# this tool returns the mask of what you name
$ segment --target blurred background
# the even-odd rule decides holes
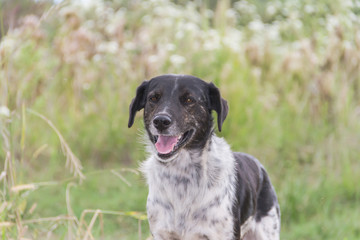
[[[243,0],[239,1],[101,0],[56,1],[36,0],[0,0],[0,235],[2,239],[146,239],[150,236],[145,211],[147,189],[145,181],[137,169],[146,156],[142,140],[144,134],[141,113],[131,129],[127,128],[128,108],[137,86],[144,80],[165,73],[191,74],[216,84],[229,104],[230,110],[221,134],[231,145],[233,150],[250,153],[260,159],[267,169],[278,194],[282,212],[282,226],[281,239],[328,239],[341,240],[360,239],[360,0]]]

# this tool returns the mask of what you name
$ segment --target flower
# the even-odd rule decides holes
[[[9,117],[10,117],[10,110],[5,106],[0,106],[0,116]]]
[[[183,64],[184,62],[185,64],[186,58],[180,55],[177,55],[175,54],[170,57],[170,61],[173,65],[178,66]]]
[[[249,26],[249,29],[255,32],[258,32],[263,31],[264,27],[264,25],[262,21],[260,20],[254,20],[250,22],[248,28]]]

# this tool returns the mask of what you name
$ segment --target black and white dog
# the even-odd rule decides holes
[[[143,164],[142,169],[147,179],[149,187],[147,210],[150,229],[155,240],[237,240],[241,239],[252,240],[268,240],[279,239],[280,229],[280,211],[275,191],[264,168],[257,159],[244,153],[232,152],[225,140],[214,135],[212,109],[217,113],[217,124],[220,132],[228,111],[227,102],[221,98],[219,90],[215,85],[189,75],[162,75],[142,83],[137,89],[136,95],[130,106],[130,114],[128,126],[132,127],[137,110],[144,109],[144,121],[149,140],[148,149],[150,156]]]

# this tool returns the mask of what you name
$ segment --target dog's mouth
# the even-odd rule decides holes
[[[169,158],[172,156],[182,147],[190,140],[194,132],[194,130],[192,129],[187,131],[183,134],[178,136],[158,135],[155,135],[154,138],[155,147],[157,151],[160,158],[165,159]]]

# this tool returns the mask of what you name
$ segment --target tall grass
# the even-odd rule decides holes
[[[136,166],[144,157],[138,130],[142,128],[140,113],[133,129],[127,129],[128,107],[136,87],[141,81],[162,73],[183,73],[195,75],[205,80],[215,82],[231,107],[221,135],[231,143],[234,150],[248,152],[259,158],[267,168],[278,193],[282,211],[282,239],[359,239],[360,227],[356,224],[360,211],[360,189],[356,186],[360,179],[360,33],[360,3],[356,1],[236,1],[219,1],[215,9],[208,9],[197,2],[187,2],[179,6],[167,0],[157,1],[95,1],[85,6],[75,1],[67,1],[53,7],[40,18],[33,16],[24,17],[21,27],[9,32],[0,44],[0,118],[1,138],[0,165],[4,170],[0,176],[1,189],[0,222],[2,238],[26,237],[35,239],[39,236],[55,239],[109,238],[138,239],[138,219],[142,228],[142,239],[148,236],[145,218],[141,213],[145,209],[146,187],[142,178],[116,170]],[[126,216],[117,219],[112,214]],[[96,200],[98,195],[107,197]],[[131,210],[141,212],[134,215]]]

